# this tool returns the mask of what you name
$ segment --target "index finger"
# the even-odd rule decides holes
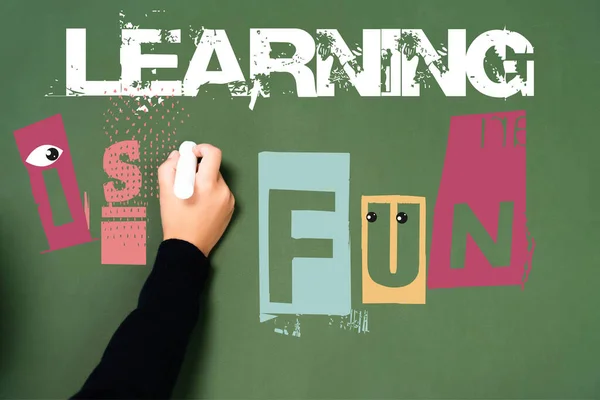
[[[217,180],[219,176],[219,171],[222,158],[221,150],[214,146],[209,144],[198,144],[192,149],[197,158],[203,158],[198,167],[197,176],[210,179]]]

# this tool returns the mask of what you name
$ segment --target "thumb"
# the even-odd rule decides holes
[[[173,186],[174,182],[177,163],[179,159],[179,153],[177,150],[173,150],[168,157],[158,169],[158,180],[160,186]]]

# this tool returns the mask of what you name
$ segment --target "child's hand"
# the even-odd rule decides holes
[[[158,176],[160,192],[160,206],[164,240],[171,239],[179,239],[187,241],[193,244],[207,257],[222,236],[232,217],[235,202],[234,197],[219,171],[221,160],[221,150],[209,144],[199,144],[194,147],[194,152],[198,158],[202,158],[197,170],[193,197],[186,200],[181,200],[174,195],[173,187],[179,152],[174,150],[169,157],[158,169]]]

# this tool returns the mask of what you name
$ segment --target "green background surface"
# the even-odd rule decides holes
[[[465,98],[446,98],[436,86],[415,98],[361,98],[353,91],[319,99],[273,94],[271,99],[259,99],[255,111],[248,110],[248,99],[231,99],[225,87],[209,87],[197,97],[178,99],[192,114],[179,131],[180,138],[213,143],[222,148],[239,209],[226,238],[212,259],[217,272],[211,291],[210,311],[195,334],[174,396],[196,398],[363,398],[600,398],[598,283],[600,278],[598,193],[598,92],[600,2],[594,1],[261,1],[26,1],[6,0],[0,3],[2,37],[0,147],[3,152],[0,163],[0,398],[64,398],[74,393],[93,369],[117,326],[134,306],[150,266],[100,265],[100,241],[45,254],[47,245],[31,192],[28,176],[17,151],[12,131],[58,113],[62,114],[81,191],[91,195],[91,234],[100,237],[100,207],[104,204],[102,184],[109,181],[102,168],[102,156],[108,143],[103,131],[103,112],[110,106],[108,98],[45,98],[54,79],[65,82],[65,28],[88,28],[88,79],[119,79],[118,13],[165,9],[164,25],[151,28],[181,29],[185,39],[188,26],[226,29],[243,71],[248,77],[250,28],[299,27],[314,35],[316,28],[337,28],[347,41],[360,41],[362,28],[422,28],[434,44],[444,40],[448,28],[467,28],[467,44],[485,30],[508,28],[524,35],[535,47],[535,96],[493,100],[475,91],[469,84]],[[491,287],[428,291],[426,306],[361,305],[360,195],[401,194],[427,197],[428,252],[436,197],[444,159],[450,116],[518,110],[527,111],[527,224],[537,243],[532,270],[524,292],[518,287]],[[369,310],[369,333],[359,334],[328,325],[328,317],[302,317],[302,338],[274,334],[272,324],[258,322],[258,153],[262,151],[350,152],[351,156],[350,213],[353,309]],[[158,201],[149,202],[148,263],[161,240]],[[178,50],[180,69],[160,73],[160,79],[182,79],[193,49],[188,42]],[[306,195],[306,207],[329,209],[331,198]],[[327,257],[331,247],[316,243],[302,254]],[[281,193],[272,207],[282,213],[290,209],[289,194]],[[272,86],[293,88],[291,76],[274,77]],[[284,287],[277,295],[284,299],[290,291]],[[280,229],[289,229],[289,221],[282,220]],[[411,280],[412,270],[401,280]],[[381,262],[388,260],[384,247]]]

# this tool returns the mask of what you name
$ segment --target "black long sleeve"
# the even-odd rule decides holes
[[[90,375],[83,387],[73,398],[84,399],[118,398],[123,399],[156,398],[165,399],[170,397],[178,376],[192,331],[198,319],[204,296],[200,296],[207,285],[210,269],[208,259],[194,246],[186,241],[172,239],[162,242],[159,247],[153,269],[141,291],[137,307],[124,321],[117,330],[110,341],[99,364]]]

